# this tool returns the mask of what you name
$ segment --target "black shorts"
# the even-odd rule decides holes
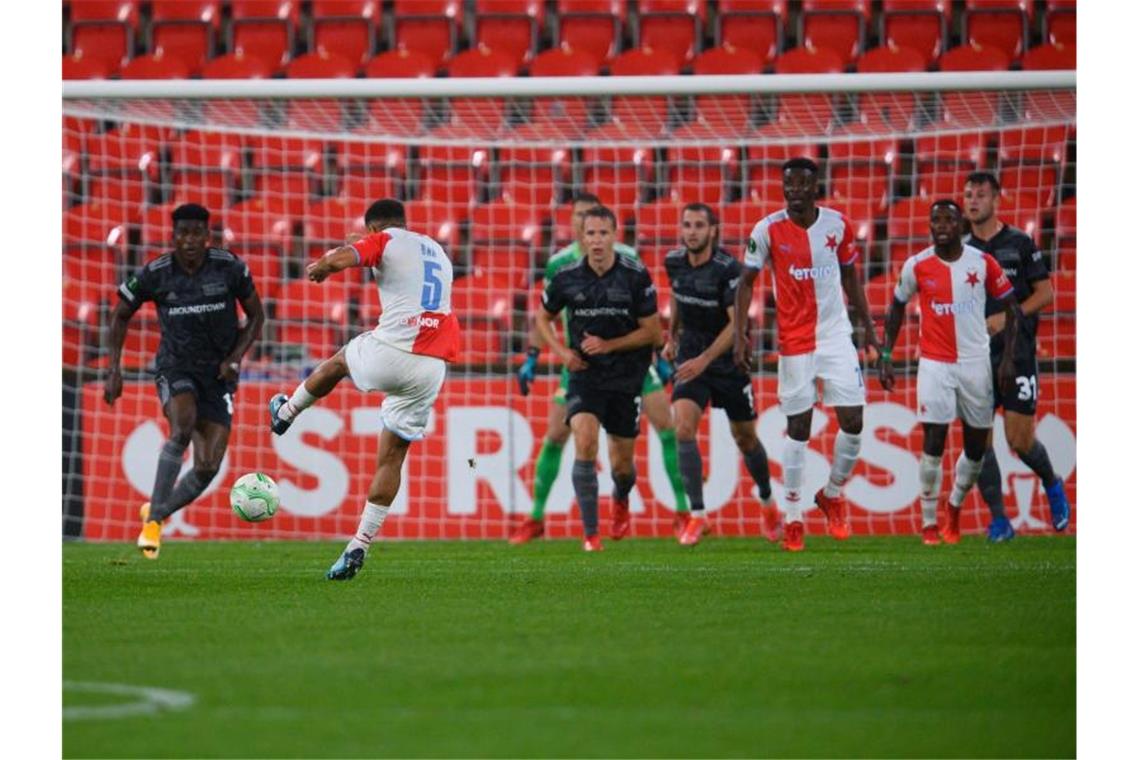
[[[750,421],[757,419],[753,397],[753,389],[750,377],[744,373],[713,375],[706,372],[690,381],[682,383],[673,382],[672,401],[683,399],[691,400],[703,410],[711,402],[713,407],[722,408],[731,422]]]
[[[236,384],[227,382],[216,376],[216,371],[184,370],[174,368],[158,370],[155,380],[160,401],[164,409],[171,397],[184,393],[192,393],[196,400],[198,418],[213,421],[230,428],[233,411],[233,397],[236,390]]]
[[[1033,417],[1036,412],[1039,389],[1038,366],[1035,353],[1023,353],[1019,351],[1015,353],[1014,365],[1015,369],[1015,381],[1009,393],[1003,395],[998,378],[998,368],[1000,364],[1000,356],[991,358],[993,371],[995,409],[999,408]]]
[[[584,412],[594,415],[608,434],[625,438],[634,438],[638,435],[641,400],[640,394],[594,389],[576,380],[572,376],[569,382],[566,398],[566,419],[567,425],[576,414]]]

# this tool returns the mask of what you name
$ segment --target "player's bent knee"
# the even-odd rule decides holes
[[[745,453],[753,450],[760,444],[753,427],[749,424],[748,426],[739,428],[733,426],[732,435],[735,443],[739,451]]]
[[[853,407],[855,408],[837,409],[837,419],[841,430],[850,435],[860,435],[863,428],[863,411],[862,407]]]

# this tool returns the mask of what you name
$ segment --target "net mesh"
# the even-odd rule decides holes
[[[249,266],[269,315],[265,331],[244,362],[229,450],[221,472],[204,496],[167,525],[169,536],[207,538],[311,538],[341,536],[354,529],[374,464],[379,401],[344,384],[279,440],[268,433],[264,403],[272,393],[290,391],[322,359],[376,322],[380,307],[376,286],[361,269],[316,286],[300,277],[305,263],[363,228],[362,211],[380,196],[404,200],[410,228],[435,237],[451,255],[457,273],[452,300],[463,324],[464,344],[434,411],[429,439],[411,447],[405,481],[384,535],[409,538],[500,538],[532,507],[533,468],[559,378],[550,351],[543,352],[538,383],[525,399],[513,381],[540,292],[543,263],[573,237],[569,199],[575,191],[593,191],[618,213],[623,241],[636,247],[658,284],[666,319],[669,288],[661,260],[678,242],[680,206],[698,200],[718,210],[721,244],[738,257],[754,223],[783,206],[779,165],[790,156],[810,155],[821,164],[821,204],[842,210],[857,226],[861,277],[880,329],[902,261],[928,244],[927,210],[933,197],[960,197],[966,173],[988,168],[1002,180],[1001,217],[1032,236],[1051,262],[1056,299],[1039,323],[1039,433],[1075,500],[1075,94],[1073,90],[979,92],[416,99],[65,100],[63,128],[64,534],[98,540],[130,540],[137,530],[137,505],[148,497],[165,429],[150,370],[159,336],[153,304],[135,313],[122,355],[127,388],[113,409],[102,403],[106,324],[120,281],[169,246],[172,208],[190,200],[210,208],[213,243],[236,252]],[[913,383],[918,331],[917,312],[910,311],[896,352],[908,376],[890,396],[870,379],[862,458],[847,492],[856,532],[909,533],[918,526],[916,457],[920,447]],[[721,411],[715,410],[701,423],[707,503],[719,532],[758,534],[758,506]],[[637,447],[634,535],[668,534],[675,500],[658,437],[644,421]],[[765,274],[754,297],[753,334],[763,365],[755,387],[761,433],[778,480],[783,420],[775,406],[775,318],[770,284]],[[1044,528],[1047,508],[1037,482],[1009,449],[997,424],[994,441],[1005,478],[1007,508],[1021,530]],[[227,508],[229,483],[247,471],[264,471],[281,485],[282,510],[267,524],[243,525]],[[825,480],[837,423],[819,406],[804,487],[811,493]],[[567,445],[563,468],[547,506],[547,536],[576,534]],[[962,523],[970,531],[987,523],[983,505],[972,495]]]

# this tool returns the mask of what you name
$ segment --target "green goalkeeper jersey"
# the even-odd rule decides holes
[[[569,264],[578,261],[583,255],[577,241],[561,249],[551,256],[546,265],[544,272],[544,288],[558,271]],[[623,243],[615,242],[614,247],[615,254],[627,256],[639,261],[638,255],[635,249]],[[566,326],[567,315],[564,310],[562,314],[563,324],[563,337],[568,345],[569,335]]]

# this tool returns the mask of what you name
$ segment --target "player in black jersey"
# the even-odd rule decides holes
[[[161,340],[155,361],[157,390],[170,431],[159,458],[151,499],[139,511],[144,525],[137,542],[145,557],[155,559],[159,554],[162,521],[200,495],[216,475],[227,446],[241,359],[261,332],[265,314],[247,265],[227,250],[207,247],[209,211],[196,204],[184,204],[172,211],[174,250],[150,261],[119,287],[120,298],[111,315],[108,337],[110,365],[103,398],[111,406],[122,393],[121,352],[129,321],[144,301],[154,301],[158,312]],[[194,442],[194,468],[175,483],[186,447]],[[247,318],[245,326],[239,324],[236,305],[239,301]]]
[[[566,418],[574,437],[575,451],[572,479],[583,525],[586,551],[600,551],[602,546],[598,530],[598,487],[596,467],[599,427],[607,431],[613,483],[613,537],[624,537],[629,521],[629,494],[636,480],[633,458],[634,443],[639,428],[640,396],[654,347],[662,344],[655,285],[641,262],[614,253],[617,220],[610,209],[599,206],[586,212],[583,235],[585,256],[559,270],[548,280],[535,324],[544,342],[558,355],[570,372],[566,401]],[[557,340],[553,322],[564,308],[567,312],[568,343]]]
[[[692,515],[678,539],[682,545],[696,545],[706,528],[703,497],[703,465],[696,438],[701,416],[707,404],[724,409],[735,441],[759,490],[766,535],[772,540],[778,540],[779,513],[772,502],[768,458],[755,430],[756,411],[750,375],[736,367],[732,359],[734,298],[742,267],[732,255],[717,247],[718,220],[713,210],[704,203],[690,203],[682,209],[681,238],[684,246],[668,253],[664,263],[672,288],[670,332],[662,356],[678,363],[672,397],[678,440],[678,460]]]
[[[1004,432],[1011,447],[1041,480],[1049,501],[1053,527],[1058,531],[1064,531],[1069,522],[1070,508],[1062,480],[1055,475],[1048,453],[1035,434],[1035,417],[1039,386],[1036,352],[1036,335],[1039,313],[1053,301],[1053,295],[1048,264],[1032,239],[1023,232],[1002,222],[996,213],[1000,191],[998,179],[990,172],[976,172],[968,175],[964,194],[966,215],[971,227],[966,243],[992,255],[1002,267],[1011,283],[1022,314],[1018,324],[1014,354],[1016,382],[1006,394],[995,384],[995,405],[1004,408]],[[990,541],[999,542],[1014,538],[1014,531],[1004,512],[1002,497],[1002,477],[991,442],[984,458],[978,486],[991,511],[992,519],[987,536]],[[1005,343],[1001,332],[1004,322],[1001,304],[987,298],[987,325],[991,338],[991,357],[996,370]]]

